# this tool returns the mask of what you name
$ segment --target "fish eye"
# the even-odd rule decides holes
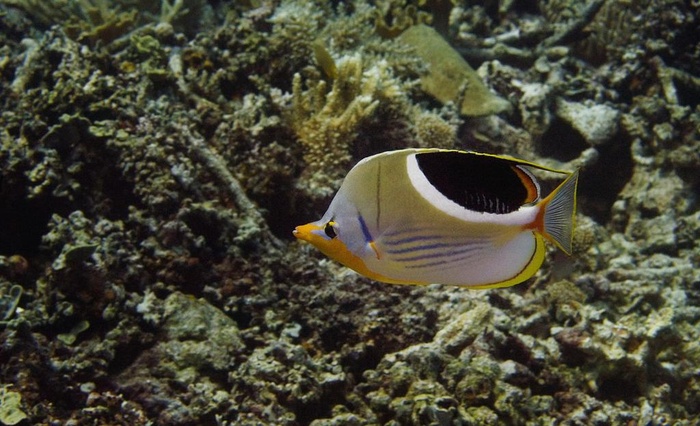
[[[324,229],[324,233],[331,239],[336,238],[337,234],[334,228],[335,223],[334,221],[330,221],[325,225]]]

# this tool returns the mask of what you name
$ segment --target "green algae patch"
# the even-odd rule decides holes
[[[85,331],[90,328],[90,324],[87,320],[82,320],[72,327],[72,329],[67,333],[62,333],[57,335],[57,339],[66,345],[69,346],[73,345],[76,341],[79,334]]]
[[[429,65],[429,71],[421,77],[422,89],[443,103],[452,101],[459,105],[459,112],[466,116],[483,116],[500,113],[512,109],[509,102],[491,93],[481,80],[475,70],[432,28],[425,25],[415,25],[403,32],[398,38],[402,42],[414,48],[417,55]]]
[[[19,393],[7,390],[7,385],[0,387],[0,422],[4,425],[16,425],[28,417],[21,409],[21,396]]]

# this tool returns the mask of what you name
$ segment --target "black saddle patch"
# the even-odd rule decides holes
[[[504,159],[465,152],[432,152],[416,154],[416,159],[419,167],[431,184],[441,193],[449,199],[469,210],[488,213],[506,214],[516,210],[522,206],[528,195],[527,189],[514,169],[514,163]]]

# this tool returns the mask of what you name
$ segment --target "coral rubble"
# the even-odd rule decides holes
[[[291,0],[219,2],[199,0],[0,0],[0,424],[256,425],[619,425],[692,425],[700,423],[700,219],[700,59],[697,3],[677,0],[491,2],[395,0],[336,2]],[[410,287],[372,283],[292,240],[291,228],[318,216],[352,165],[367,155],[391,149],[422,146],[465,149],[510,154],[560,169],[581,168],[573,257],[550,250],[544,267],[530,280],[514,288],[477,291],[442,286]],[[544,176],[543,190],[558,184]]]

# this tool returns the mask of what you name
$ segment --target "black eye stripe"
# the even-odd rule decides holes
[[[337,235],[335,231],[330,221],[329,223],[326,224],[324,228],[324,232],[328,237],[332,239],[338,236]]]

